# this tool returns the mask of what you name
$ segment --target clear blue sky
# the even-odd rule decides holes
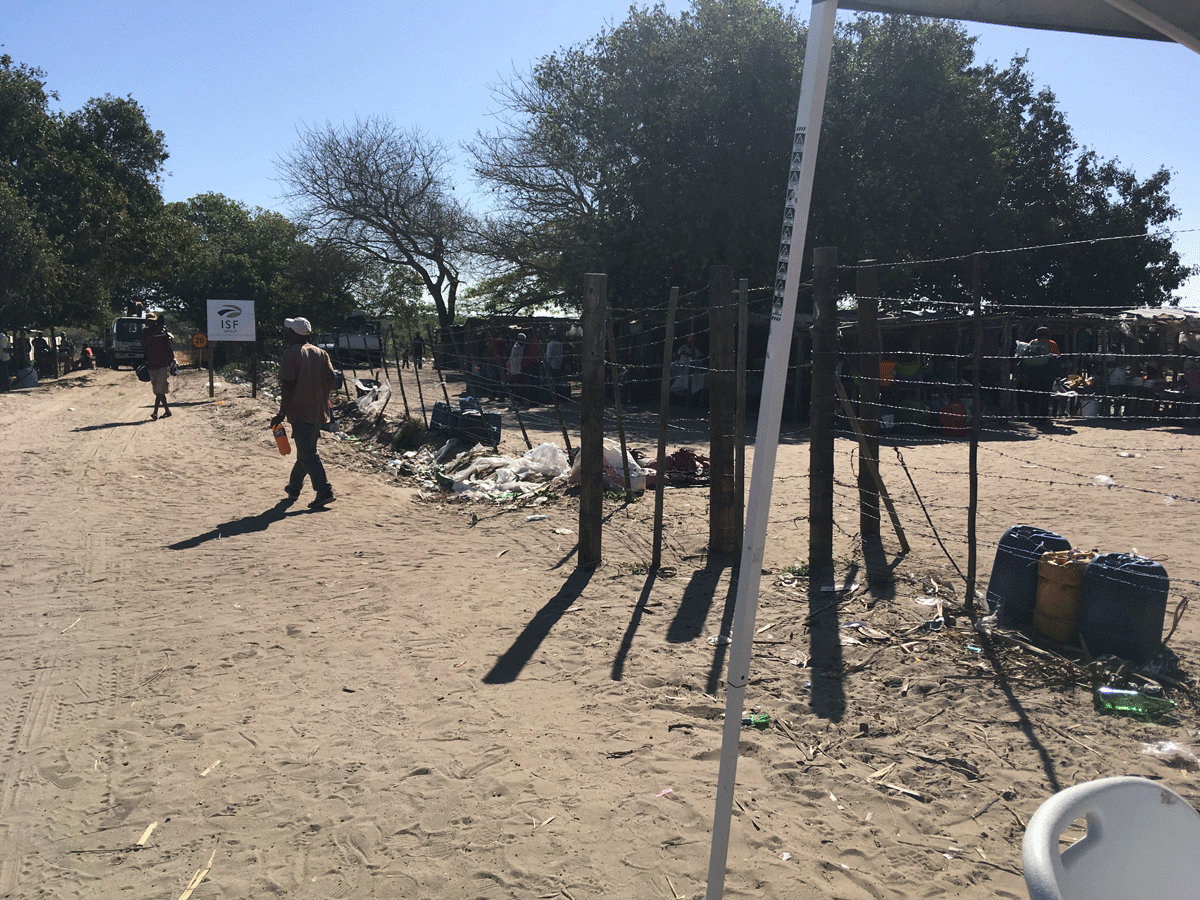
[[[274,161],[290,149],[304,126],[383,114],[402,126],[416,125],[454,146],[491,127],[491,85],[515,71],[527,71],[536,58],[595,35],[606,22],[621,21],[629,8],[627,0],[502,0],[490,3],[345,0],[341,3],[265,0],[10,0],[0,26],[0,44],[16,61],[43,69],[64,110],[76,110],[91,97],[131,95],[142,105],[152,126],[165,132],[170,154],[163,193],[170,202],[214,190],[246,204],[288,212],[280,201]],[[1035,31],[965,23],[969,32],[980,35],[979,56],[1005,64],[1015,53],[1029,51],[1029,67],[1038,83],[1052,88],[1080,144],[1120,161],[1144,179],[1163,165],[1173,172],[1171,194],[1184,214],[1172,227],[1197,230],[1177,242],[1188,264],[1200,264],[1200,168],[1195,147],[1200,111],[1200,55],[1172,44]],[[1185,304],[1200,308],[1200,276],[1189,283]],[[689,6],[686,0],[666,0],[673,14]],[[808,3],[799,0],[796,9],[806,18]]]

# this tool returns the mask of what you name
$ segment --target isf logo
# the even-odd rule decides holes
[[[238,332],[239,320],[243,313],[242,308],[236,304],[226,303],[217,310],[217,314],[220,324],[221,330],[227,333]]]

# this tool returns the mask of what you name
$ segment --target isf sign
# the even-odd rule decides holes
[[[209,299],[207,303],[207,338],[209,342],[224,341],[238,341],[251,342],[256,340],[255,324],[254,301],[214,300]]]

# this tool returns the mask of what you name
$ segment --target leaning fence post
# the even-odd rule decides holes
[[[397,373],[397,381],[401,394],[405,410],[405,419],[410,418],[410,412],[405,389],[403,383],[403,378],[401,364],[401,354],[395,332],[394,326],[389,326],[389,331],[391,338],[396,361]]]
[[[422,414],[422,420],[428,430],[429,422],[426,410],[425,402],[423,398],[423,392],[420,375],[421,367],[414,358],[414,376],[417,387],[419,400]]]

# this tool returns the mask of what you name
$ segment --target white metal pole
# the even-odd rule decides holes
[[[812,4],[795,132],[775,290],[774,305],[766,361],[739,573],[727,676],[727,695],[707,885],[706,900],[721,900],[723,891],[745,690],[748,681],[752,641],[787,372],[821,124],[832,49],[837,0],[817,0]]]
[[[1200,37],[1191,34],[1184,29],[1148,10],[1143,2],[1136,2],[1136,0],[1105,0],[1108,4],[1153,29],[1165,37],[1200,54]]]

